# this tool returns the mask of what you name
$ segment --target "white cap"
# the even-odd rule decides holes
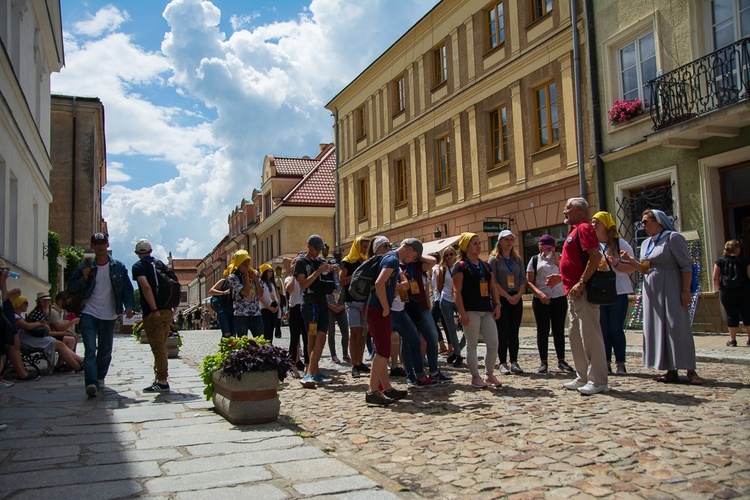
[[[152,251],[152,247],[149,241],[145,239],[140,239],[136,242],[135,249],[135,254],[146,254]]]

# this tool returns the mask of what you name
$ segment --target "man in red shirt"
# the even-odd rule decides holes
[[[599,306],[588,302],[586,295],[586,284],[596,270],[602,257],[599,251],[599,243],[588,216],[588,202],[582,198],[570,198],[563,211],[564,221],[571,229],[563,246],[559,275],[551,275],[547,281],[547,286],[554,286],[562,281],[569,304],[568,312],[570,323],[569,337],[577,378],[564,384],[565,389],[577,390],[585,396],[609,391],[605,347],[599,319]]]

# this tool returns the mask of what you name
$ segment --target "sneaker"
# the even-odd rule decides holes
[[[351,370],[351,374],[353,378],[359,378],[360,376],[360,371],[358,366],[353,366]]]
[[[607,369],[608,375],[612,375],[613,374],[612,370],[611,365],[609,362],[607,365]]]
[[[482,380],[482,378],[478,376],[476,377],[472,377],[471,386],[477,388],[483,389],[488,387],[488,385],[486,381]]]
[[[580,378],[577,378],[573,380],[563,384],[564,389],[575,390],[585,386],[587,383],[582,381]]]
[[[370,369],[369,366],[363,363],[359,365],[358,368],[361,373],[370,373]]]
[[[386,391],[382,391],[385,396],[394,400],[400,400],[404,398],[408,395],[408,391],[395,389],[396,388],[392,388]]]
[[[610,390],[607,384],[600,385],[596,385],[593,381],[589,381],[586,385],[578,388],[579,392],[584,395],[590,395],[607,392]]]
[[[382,406],[386,406],[392,404],[395,400],[385,395],[379,391],[372,392],[366,391],[366,403],[376,405]]]
[[[726,345],[730,347],[737,347],[737,343],[736,339],[732,340],[727,341]]]
[[[291,367],[289,371],[293,379],[294,378],[298,379],[300,378],[300,374],[296,367]]]
[[[457,356],[454,362],[453,361],[453,366],[457,368],[462,366],[463,364],[464,359],[461,355]]]
[[[143,392],[154,393],[158,392],[159,393],[165,393],[170,392],[170,387],[168,383],[164,384],[155,380],[153,384],[143,389]]]
[[[314,375],[313,380],[318,384],[326,384],[332,382],[331,378],[321,373],[317,373],[319,374]]]
[[[35,375],[35,376],[30,373],[28,373],[26,377],[22,378],[21,377],[17,377],[17,381],[37,381],[41,379],[41,377],[39,374]]]
[[[511,373],[511,372],[506,363],[502,363],[500,364],[499,373],[502,375],[507,375]]]
[[[524,373],[517,362],[512,362],[510,368],[511,373],[518,374],[522,374]]]
[[[15,384],[1,377],[0,378],[0,388],[9,388],[13,386]]]
[[[575,371],[566,361],[562,360],[558,361],[558,370],[563,372],[574,373]]]
[[[537,373],[547,373],[548,371],[548,363],[546,362],[542,362],[540,365],[539,369],[538,367]]]
[[[297,370],[303,373],[305,372],[305,364],[301,360],[297,362],[296,365]]]
[[[98,385],[99,389],[104,388],[105,386],[105,381],[103,380],[97,380]]]
[[[7,424],[0,424],[0,431],[3,431],[7,429]]]
[[[493,375],[489,375],[484,378],[484,382],[487,384],[492,386],[498,388],[502,386],[502,383]]]
[[[314,376],[310,374],[308,374],[303,377],[300,381],[301,385],[305,388],[315,388],[316,386],[316,381]]]
[[[98,390],[96,385],[94,384],[90,384],[86,386],[85,391],[88,397],[91,398],[96,396]]]
[[[453,364],[455,361],[457,357],[458,356],[454,353],[453,353],[448,356],[447,357],[446,362],[449,364]]]
[[[343,361],[346,362],[351,362],[351,357],[348,355],[344,355],[343,357]]]
[[[626,368],[624,363],[618,363],[616,369],[616,375],[623,375],[627,374]]]
[[[409,375],[407,378],[407,385],[416,389],[422,389],[432,387],[438,384],[428,376],[426,376],[422,379],[418,379],[413,375]]]
[[[453,380],[453,378],[449,376],[443,374],[443,373],[439,371],[434,374],[431,374],[430,377],[433,380],[439,383],[442,382],[449,382]]]
[[[406,371],[400,366],[396,366],[390,369],[389,376],[394,377],[406,377],[407,375]]]
[[[341,363],[340,359],[336,356],[332,356],[331,361],[334,363],[339,364]]]

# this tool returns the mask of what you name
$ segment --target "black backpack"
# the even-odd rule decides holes
[[[172,309],[178,306],[181,300],[181,286],[174,272],[170,269],[161,261],[155,260],[152,264],[154,271],[156,285],[155,294],[155,298],[157,309]]]
[[[380,265],[383,255],[376,255],[363,262],[354,272],[349,286],[348,293],[349,297],[355,301],[362,302],[367,301],[374,286],[380,271]]]
[[[721,283],[721,288],[725,288],[729,289],[742,287],[744,283],[744,273],[738,269],[738,258],[734,256],[730,256],[725,259],[724,265],[721,269],[720,281]]]

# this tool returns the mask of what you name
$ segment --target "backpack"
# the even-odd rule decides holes
[[[744,275],[738,269],[738,259],[733,256],[725,258],[725,265],[721,268],[721,273],[720,278],[721,288],[728,288],[728,289],[741,287],[744,283]]]
[[[181,300],[181,286],[174,272],[170,269],[161,261],[155,260],[152,264],[154,271],[156,285],[155,294],[155,301],[158,309],[172,309],[178,306]]]
[[[358,267],[354,272],[349,286],[348,293],[352,300],[360,302],[364,302],[368,299],[373,288],[376,280],[380,272],[380,265],[383,255],[375,255],[367,260]]]
[[[227,311],[231,311],[232,307],[232,294],[230,293],[226,295],[213,295],[210,300],[210,305],[213,310],[218,313],[221,310]],[[229,285],[228,278],[224,278],[224,282],[222,284],[221,291],[226,291]]]

